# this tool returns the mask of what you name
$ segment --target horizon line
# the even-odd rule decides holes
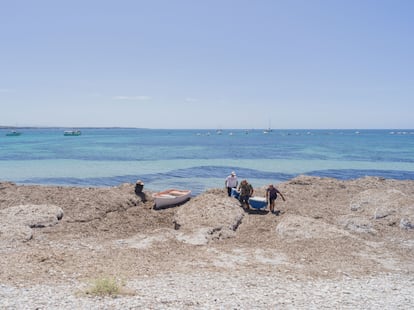
[[[131,129],[154,130],[213,130],[217,131],[230,130],[267,130],[270,128],[158,128],[123,126],[14,126],[0,125],[0,129],[63,129],[69,128],[86,129]],[[414,128],[272,128],[271,131],[290,130],[414,130]]]

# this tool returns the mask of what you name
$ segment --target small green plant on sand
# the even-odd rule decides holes
[[[99,296],[116,296],[122,293],[121,290],[122,285],[115,278],[111,277],[101,277],[99,278],[94,280],[92,284],[91,288],[86,291],[86,294],[90,295]]]

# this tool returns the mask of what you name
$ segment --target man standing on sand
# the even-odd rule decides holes
[[[243,179],[245,180],[241,181],[239,188],[240,194],[239,200],[242,206],[245,210],[245,211],[249,210],[250,207],[249,202],[249,198],[253,195],[254,191],[252,185],[247,182],[247,180]]]
[[[274,209],[275,201],[277,197],[277,193],[278,194],[282,197],[283,202],[285,199],[283,195],[277,188],[272,185],[274,184],[270,184],[266,191],[266,199],[269,204],[270,212],[273,213],[274,213]]]
[[[234,171],[233,170],[229,176],[228,175],[225,181],[225,187],[227,188],[228,196],[231,196],[231,192],[232,188],[237,188],[238,182],[237,177]]]

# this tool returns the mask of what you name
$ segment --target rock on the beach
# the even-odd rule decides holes
[[[381,189],[368,189],[356,195],[352,200],[350,204],[351,211],[355,211],[368,212],[373,216],[384,217],[392,213],[397,209],[406,204],[407,196],[402,192],[398,190],[392,189],[383,190]]]
[[[385,218],[392,215],[396,213],[396,211],[397,210],[393,209],[387,207],[381,206],[375,210],[373,218],[376,219],[380,219]]]
[[[363,218],[359,217],[355,217],[351,215],[341,217],[338,221],[338,224],[345,228],[345,229],[353,232],[362,233],[376,234],[376,230],[372,227],[372,222],[368,219]]]
[[[363,191],[356,195],[352,200],[350,204],[351,211],[356,211],[359,217],[358,220],[352,219],[348,219],[345,223],[342,222],[345,228],[358,232],[376,233],[374,229],[373,231],[371,220],[375,220],[375,222],[385,224],[391,226],[399,223],[400,228],[405,229],[414,229],[414,197],[395,189],[379,189],[375,188]]]
[[[3,247],[7,247],[16,242],[25,242],[31,240],[33,237],[33,231],[29,226],[21,225],[13,225],[11,222],[10,224],[6,223],[2,223],[0,227],[0,246]]]
[[[400,228],[407,229],[414,229],[414,220],[412,219],[406,218],[402,218],[400,222]]]
[[[30,240],[33,236],[32,228],[39,228],[52,226],[57,224],[63,217],[63,211],[60,207],[53,205],[19,205],[0,210],[0,242],[7,245],[8,243],[17,241],[24,242]]]
[[[206,244],[211,240],[228,238],[233,236],[235,231],[243,219],[244,213],[237,200],[231,197],[224,197],[212,191],[207,191],[187,203],[179,208],[176,213],[174,219],[175,226],[179,233],[177,238],[181,241],[193,244]]]
[[[303,239],[318,238],[320,239],[335,238],[343,236],[348,236],[348,233],[346,231],[339,229],[335,226],[316,219],[295,215],[286,215],[276,227],[276,233],[288,241],[290,240]]]

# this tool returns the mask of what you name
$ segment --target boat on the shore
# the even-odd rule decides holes
[[[21,134],[21,132],[16,131],[12,131],[7,133],[6,132],[6,136],[20,136]]]
[[[154,197],[155,203],[155,207],[157,208],[161,208],[163,207],[176,205],[184,202],[190,199],[191,194],[191,190],[168,189],[168,190],[163,191],[152,194],[153,199]]]
[[[79,130],[67,130],[65,131],[64,132],[64,136],[77,136],[81,135],[81,131]]]

